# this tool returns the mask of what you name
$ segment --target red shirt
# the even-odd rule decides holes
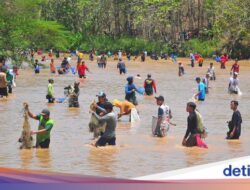
[[[232,65],[231,72],[233,69],[233,72],[235,72],[239,73],[239,65],[235,63]]]
[[[200,54],[196,54],[195,56],[195,60],[198,61],[198,59],[202,56]]]
[[[89,69],[88,68],[86,65],[79,65],[78,68],[78,74],[81,75],[85,75],[85,71]]]
[[[226,63],[228,60],[228,56],[223,56],[225,55],[221,56],[221,63]]]

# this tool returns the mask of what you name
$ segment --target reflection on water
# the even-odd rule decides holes
[[[229,149],[232,153],[243,152],[242,146],[242,142],[239,140],[227,140],[228,147]]]
[[[18,152],[20,152],[20,156],[22,164],[21,163],[21,168],[27,169],[30,168],[31,162],[32,164],[33,155],[33,151],[31,149],[25,150],[26,149],[22,149]]]
[[[154,138],[151,134],[152,115],[157,115],[157,107],[154,96],[148,97],[137,95],[139,103],[139,110],[141,121],[133,124],[127,123],[128,117],[122,118],[117,127],[117,147],[97,148],[90,146],[92,136],[88,129],[88,123],[90,118],[89,105],[96,97],[98,91],[105,91],[109,100],[117,99],[124,100],[124,88],[127,76],[120,76],[116,68],[116,62],[109,62],[106,70],[98,69],[95,63],[86,62],[93,74],[88,74],[88,78],[81,83],[79,100],[80,108],[68,108],[68,103],[47,104],[45,99],[48,78],[53,78],[56,97],[64,97],[64,87],[74,82],[78,78],[70,74],[65,76],[50,75],[48,70],[41,70],[41,74],[35,75],[32,70],[21,70],[17,82],[17,87],[7,100],[0,99],[0,117],[1,121],[0,130],[0,167],[13,167],[31,169],[35,169],[92,175],[96,175],[120,177],[136,177],[156,173],[202,164],[248,155],[250,151],[249,147],[250,117],[249,113],[250,101],[249,75],[250,67],[245,64],[241,65],[240,86],[243,96],[234,96],[227,94],[227,90],[229,74],[229,65],[227,70],[220,70],[219,65],[215,64],[216,68],[217,80],[210,82],[211,88],[206,101],[198,104],[198,108],[203,115],[205,126],[209,132],[206,142],[209,146],[208,150],[197,148],[185,148],[181,144],[187,123],[186,103],[197,91],[197,85],[194,80],[196,76],[205,76],[208,65],[202,68],[196,67],[192,69],[185,65],[186,75],[178,78],[178,66],[164,60],[157,62],[153,61],[149,63],[128,63],[129,75],[141,75],[142,79],[135,79],[135,85],[141,87],[149,71],[157,82],[158,95],[163,95],[173,114],[173,122],[178,126],[172,126],[166,138]],[[29,102],[31,111],[36,114],[40,113],[43,108],[49,108],[51,112],[51,117],[55,122],[51,135],[51,144],[49,150],[20,150],[17,140],[21,135],[23,118],[21,110],[23,102]],[[243,121],[242,128],[242,135],[240,141],[226,141],[225,136],[228,129],[226,122],[233,116],[229,106],[232,99],[237,99],[240,103],[239,109],[242,114]],[[36,130],[38,125],[38,121],[30,119],[31,129]],[[189,59],[184,59],[182,63],[188,63]],[[77,62],[75,59],[72,65]]]
[[[194,147],[190,148],[186,148],[184,149],[185,157],[186,162],[188,167],[195,166],[193,165],[197,165],[197,163],[202,163],[202,160],[203,162],[205,156],[208,152],[208,150],[199,148],[197,147]]]
[[[51,168],[51,161],[50,154],[50,150],[37,149],[35,152],[35,157],[37,158],[38,162],[40,168],[45,168],[43,169],[50,168]]]
[[[93,147],[90,148],[87,158],[94,171],[101,171],[101,175],[104,176],[113,176],[115,175],[115,171],[112,170],[113,167],[116,163],[116,153],[118,152],[118,148],[117,147],[113,147],[107,146],[109,147],[101,147],[97,148]]]

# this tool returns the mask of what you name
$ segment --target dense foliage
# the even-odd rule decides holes
[[[28,48],[58,49],[62,50],[73,49],[79,49],[85,51],[89,51],[93,48],[103,51],[115,51],[119,49],[136,53],[145,50],[149,52],[165,52],[170,53],[175,50],[182,56],[187,56],[191,52],[198,52],[205,56],[210,56],[218,52],[227,52],[233,57],[239,57],[246,58],[250,49],[250,37],[249,33],[250,25],[250,0],[141,0],[98,0],[94,1],[90,0],[1,0],[0,5],[0,54],[17,59],[20,52]]]

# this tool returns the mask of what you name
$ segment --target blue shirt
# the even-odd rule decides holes
[[[125,94],[128,95],[132,94],[134,92],[131,90],[135,89],[137,92],[137,87],[133,84],[127,84],[125,87]]]
[[[205,84],[202,82],[200,82],[198,86],[199,96],[198,94],[198,99],[201,100],[205,100],[206,91],[205,90]]]

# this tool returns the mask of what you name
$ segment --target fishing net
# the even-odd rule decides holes
[[[32,140],[29,120],[28,115],[28,111],[26,107],[26,104],[24,103],[23,115],[24,119],[23,126],[23,130],[21,136],[21,138],[19,140],[22,144],[20,148],[23,149],[28,149],[32,148]]]

